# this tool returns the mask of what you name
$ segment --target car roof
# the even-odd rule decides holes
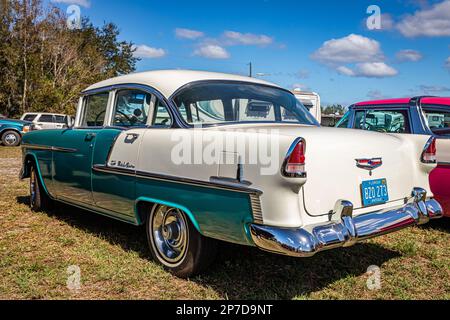
[[[130,74],[109,79],[95,84],[87,88],[84,92],[120,84],[138,84],[150,86],[162,93],[167,99],[177,90],[187,84],[198,81],[217,80],[239,81],[280,87],[276,85],[259,79],[244,76],[221,73],[189,70],[160,70],[158,71],[150,71]]]
[[[416,98],[399,98],[395,99],[391,99],[375,100],[360,102],[353,105],[357,107],[372,106],[389,105],[393,107],[397,106],[402,107],[410,104],[411,100]],[[425,96],[423,97],[418,97],[415,99],[420,99],[420,105],[439,105],[450,106],[450,97],[431,97]]]
[[[441,105],[450,106],[450,98],[448,97],[426,97],[421,100],[422,105],[423,104]]]
[[[368,106],[387,105],[400,105],[409,104],[411,98],[400,98],[398,99],[391,99],[375,100],[360,102],[353,105],[357,106]]]

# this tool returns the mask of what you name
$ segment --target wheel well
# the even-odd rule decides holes
[[[7,129],[2,129],[4,130],[0,131],[0,139],[1,139],[4,133],[8,131],[13,131],[17,133],[21,138],[22,136],[19,130],[18,130],[14,128],[5,128]]]
[[[135,212],[137,221],[139,225],[145,224],[147,218],[147,214],[153,210],[155,206],[160,205],[164,205],[177,208],[183,211],[198,232],[202,235],[199,225],[191,211],[187,208],[176,204],[149,198],[145,198],[143,199],[141,198],[136,201]]]
[[[21,175],[22,180],[23,179],[31,177],[30,176],[31,166],[36,164],[36,162],[33,156],[29,154],[25,157],[23,165],[23,171]]]
[[[148,215],[147,214],[153,210],[155,206],[159,205],[158,204],[153,202],[145,201],[138,201],[136,205],[136,217],[139,225],[141,225],[145,224]]]

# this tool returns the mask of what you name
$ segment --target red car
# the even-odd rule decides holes
[[[351,128],[389,133],[410,134],[418,134],[429,135],[433,137],[424,155],[428,157],[427,161],[437,162],[437,167],[430,175],[430,184],[435,197],[441,204],[444,209],[446,217],[450,217],[450,98],[434,97],[415,97],[413,98],[407,98],[369,101],[357,103],[349,107],[349,111],[346,114],[336,126],[343,128]]]

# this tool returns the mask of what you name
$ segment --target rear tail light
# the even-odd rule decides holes
[[[424,163],[437,163],[436,154],[437,151],[436,146],[436,138],[432,137],[433,138],[430,138],[425,146],[424,150],[422,154],[421,161]]]
[[[287,154],[284,162],[282,168],[282,172],[283,176],[291,178],[305,178],[306,176],[305,165],[306,159],[305,155],[306,151],[306,144],[305,140],[301,138],[297,138],[290,148]]]

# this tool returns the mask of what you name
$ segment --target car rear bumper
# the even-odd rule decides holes
[[[333,216],[341,217],[339,221],[331,221],[323,224],[308,226],[301,228],[284,228],[254,224],[250,225],[251,236],[256,246],[263,250],[285,255],[299,257],[309,257],[318,252],[334,248],[351,246],[360,241],[389,233],[414,225],[420,225],[426,223],[431,219],[436,219],[442,217],[443,211],[441,206],[436,200],[427,198],[425,189],[415,188],[410,201],[403,206],[373,212],[353,217],[353,206],[350,202],[341,200],[337,202]]]

